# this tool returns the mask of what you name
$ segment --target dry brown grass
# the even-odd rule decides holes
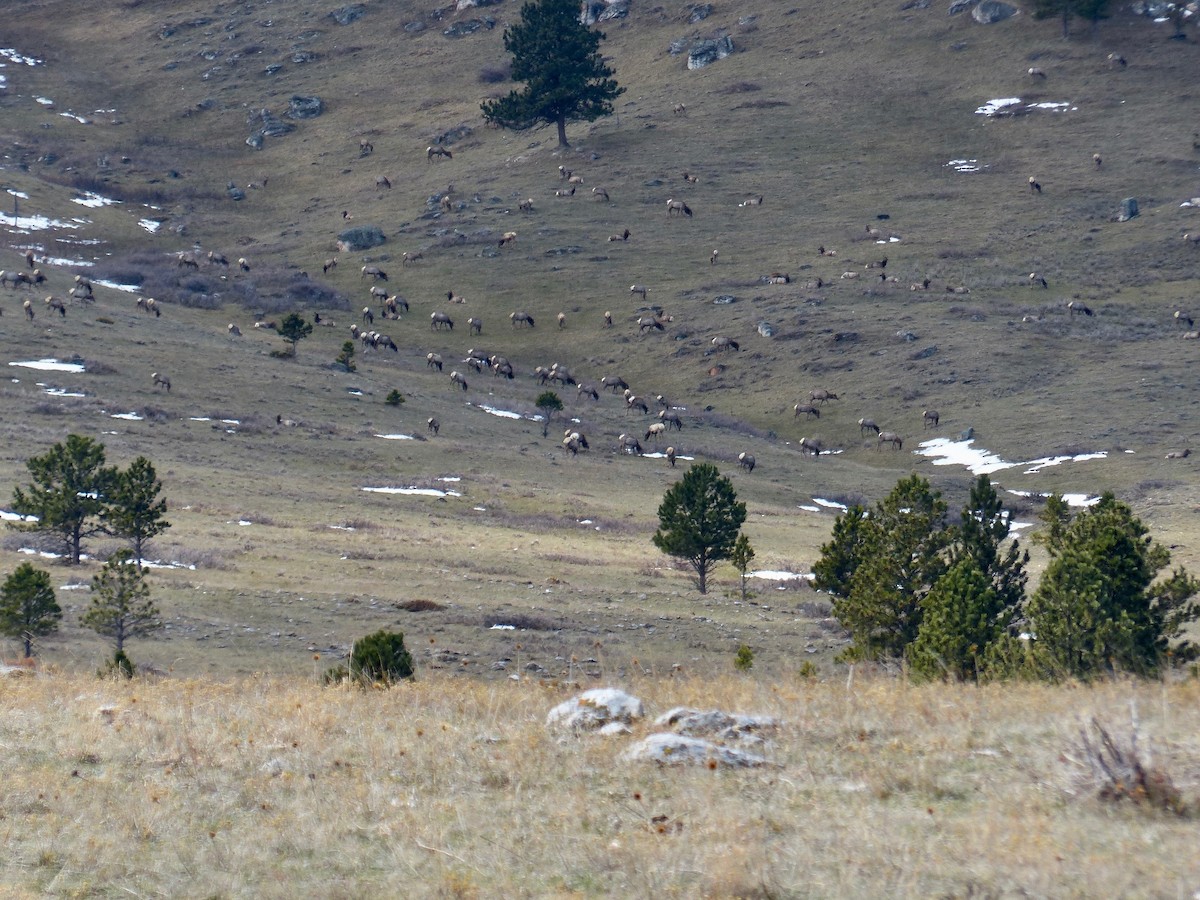
[[[615,762],[620,749],[650,727],[636,724],[634,737],[560,739],[544,731],[544,714],[566,691],[533,682],[487,684],[432,676],[386,692],[318,688],[311,680],[256,677],[228,684],[203,680],[111,682],[83,676],[46,673],[4,681],[0,699],[0,745],[5,757],[0,827],[6,849],[0,869],[6,896],[161,895],[180,896],[600,896],[730,897],[859,896],[1189,896],[1200,881],[1193,820],[1131,806],[1113,807],[1080,787],[1080,764],[1071,761],[1081,721],[1127,717],[1130,702],[1141,710],[1140,730],[1161,769],[1193,803],[1200,790],[1200,684],[1105,683],[1092,686],[914,687],[893,680],[691,679],[634,679],[625,686],[645,700],[649,719],[678,704],[776,715],[786,727],[766,752],[775,766],[746,772],[666,769]]]

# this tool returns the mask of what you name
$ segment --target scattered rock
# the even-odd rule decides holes
[[[714,305],[728,305],[737,302],[737,298],[732,295],[720,295],[715,297],[713,301]]]
[[[628,724],[644,716],[644,708],[641,700],[617,689],[600,688],[589,690],[555,707],[547,714],[546,727],[558,730],[595,731],[614,722]]]
[[[913,354],[910,358],[911,360],[916,361],[923,360],[931,357],[938,352],[938,347],[934,345],[925,348]]]
[[[678,38],[670,43],[668,49],[669,55],[674,56],[681,54],[688,48],[690,42],[688,38]]]
[[[972,16],[979,24],[991,24],[1002,21],[1016,14],[1019,10],[1014,6],[1002,0],[985,0],[972,10]]]
[[[948,15],[952,16],[958,14],[971,8],[979,0],[952,0],[949,7]]]
[[[629,10],[628,0],[585,0],[582,6],[580,17],[582,23],[589,26],[597,23],[627,17]]]
[[[456,9],[457,13],[469,8],[496,5],[504,1],[502,0],[457,0]]]
[[[308,119],[315,118],[321,115],[323,111],[323,103],[319,97],[306,97],[297,95],[290,98],[287,116],[293,119]]]
[[[914,9],[924,9],[928,8],[930,4],[930,0],[910,0],[901,7],[902,12]]]
[[[718,710],[705,711],[686,707],[676,707],[658,717],[653,724],[658,728],[672,728],[676,733],[692,737],[706,737],[727,742],[761,741],[763,734],[777,732],[781,724],[779,720],[769,716],[752,716],[728,713]]]
[[[583,252],[583,247],[572,245],[571,246],[552,248],[545,251],[544,255],[549,256],[560,256],[572,254],[577,254]]]
[[[436,145],[449,146],[470,136],[473,132],[472,126],[466,124],[462,124],[446,131],[441,134],[434,137],[432,143]]]
[[[1121,204],[1121,210],[1116,221],[1120,222],[1125,222],[1139,215],[1138,203],[1135,198],[1125,198]]]
[[[689,52],[687,66],[689,70],[699,69],[726,57],[734,52],[734,47],[732,39],[728,34],[715,39],[699,41],[693,44]]]
[[[849,331],[847,332],[838,332],[833,335],[831,339],[833,343],[856,343],[859,339],[859,335],[857,332]]]
[[[673,733],[660,733],[651,735],[629,747],[622,755],[622,759],[628,761],[649,761],[667,765],[691,765],[736,768],[758,767],[768,764],[765,758],[737,749],[723,746],[706,740]]]
[[[264,74],[271,77],[281,71],[285,67],[281,64],[271,64],[264,68]]]
[[[259,132],[265,136],[281,136],[289,133],[294,130],[295,126],[283,121],[265,107],[249,115],[251,122],[260,121]]]
[[[772,338],[775,334],[775,328],[768,322],[764,320],[759,322],[757,326],[758,333],[765,338]]]
[[[386,237],[380,228],[376,226],[362,226],[345,230],[338,235],[338,249],[343,252],[355,252],[369,249],[382,244],[386,241]]]
[[[689,18],[690,23],[697,23],[707,18],[712,12],[713,9],[712,4],[701,4],[693,5],[688,8]]]
[[[227,193],[230,198],[235,201],[239,201],[245,199],[246,196],[245,191],[232,182],[227,183]]]
[[[422,32],[428,27],[425,22],[417,21],[406,23],[403,29],[406,33],[413,34]]]
[[[958,438],[959,441],[963,441],[972,440],[974,437],[974,431],[973,427],[968,427],[967,429],[959,433]]]
[[[335,20],[340,25],[344,26],[352,23],[362,17],[366,11],[365,5],[356,4],[339,8],[329,13],[329,16]]]
[[[917,340],[917,335],[911,331],[903,330],[896,332],[895,336],[905,341],[912,342]]]
[[[264,143],[264,138],[261,132],[256,132],[247,138],[245,143],[252,148],[256,150],[261,150]]]
[[[445,37],[455,39],[467,36],[483,29],[491,30],[495,25],[495,19],[489,16],[467,20],[453,24],[442,32]]]
[[[291,59],[293,63],[299,65],[317,61],[319,58],[319,54],[315,52],[304,50],[293,52]]]

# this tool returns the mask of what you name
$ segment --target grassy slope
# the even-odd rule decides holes
[[[616,371],[648,398],[660,393],[688,408],[678,450],[732,467],[738,451],[754,452],[760,468],[733,476],[752,513],[747,528],[762,567],[807,570],[833,518],[796,509],[816,497],[877,499],[911,469],[930,476],[957,506],[971,477],[907,454],[877,453],[854,424],[864,414],[916,441],[923,407],[939,408],[948,435],[973,426],[981,444],[1011,459],[1104,448],[1108,460],[998,477],[1006,488],[1119,492],[1186,563],[1196,565],[1193,470],[1161,458],[1194,438],[1190,373],[1195,344],[1180,341],[1170,313],[1189,299],[1193,266],[1180,199],[1195,193],[1184,78],[1196,50],[1143,21],[1117,17],[1092,35],[1063,43],[1053,25],[1023,17],[986,29],[936,10],[767,8],[747,27],[728,9],[693,27],[680,6],[639,9],[609,27],[606,48],[627,91],[614,118],[571,129],[574,150],[557,152],[551,133],[511,134],[480,127],[481,68],[502,62],[501,27],[453,42],[439,33],[455,16],[414,36],[402,27],[426,12],[406,3],[370,5],[363,21],[340,28],[320,5],[129,3],[116,10],[43,1],[11,13],[10,42],[48,64],[9,69],[4,99],[5,181],[31,195],[23,207],[69,219],[71,185],[93,186],[128,203],[87,213],[112,256],[101,271],[139,274],[167,306],[162,320],[136,313],[131,296],[102,290],[96,307],[28,325],[9,296],[1,345],[7,360],[76,353],[101,365],[82,378],[24,375],[6,385],[0,497],[24,478],[23,461],[73,430],[101,437],[115,463],[148,454],[165,480],[174,527],[158,545],[162,556],[200,562],[198,570],[154,576],[172,625],[169,642],[142,644],[137,654],[184,671],[307,671],[309,648],[343,647],[363,629],[392,623],[465,654],[467,670],[485,671],[519,642],[552,672],[602,645],[625,666],[722,665],[743,640],[774,665],[790,666],[800,640],[822,655],[834,647],[805,591],[764,592],[751,607],[715,593],[703,602],[648,544],[658,497],[675,476],[662,462],[613,455],[616,436],[648,425],[607,394],[595,405],[561,392],[595,449],[569,460],[535,423],[489,417],[463,401],[529,412],[539,388],[527,373],[557,360],[590,381]],[[352,376],[329,368],[368,289],[356,271],[366,261],[384,266],[413,312],[387,327],[401,352],[362,356]],[[250,330],[250,310],[286,308],[303,272],[339,296],[301,308],[333,316],[288,362],[270,358],[280,339]],[[249,112],[310,92],[323,97],[327,112],[256,153],[243,145]],[[474,375],[465,395],[424,365],[425,352],[440,351],[452,367],[474,345],[510,356],[522,376],[512,383]],[[698,73],[664,51],[673,38],[728,26],[742,52]],[[319,277],[345,212],[388,233],[388,243]],[[203,268],[190,289],[169,255],[194,243],[252,260],[249,275]],[[1078,110],[986,122],[972,111],[987,98],[1071,99]],[[666,335],[637,335],[628,285],[638,281],[676,319]],[[362,494],[361,485],[437,485],[441,476],[462,476],[460,500]],[[46,653],[66,665],[90,668],[101,646],[69,625]],[[607,188],[614,202],[553,198],[560,163]],[[423,149],[437,134],[466,122],[474,128],[449,162],[427,163]],[[817,423],[794,420],[790,407],[818,385],[840,393]],[[451,184],[464,209],[427,219],[425,200]],[[548,629],[515,636],[480,627],[522,613]],[[813,461],[793,448],[808,433],[845,452]],[[899,284],[873,285],[864,264],[886,253]],[[714,334],[735,335],[744,350],[718,359],[705,353]],[[434,599],[448,609],[416,617],[393,608],[404,599]],[[1128,224],[1109,221],[1123,196],[1139,197],[1143,215]],[[84,400],[46,398],[35,381],[86,388]],[[904,241],[884,247],[863,240],[867,224],[896,230]],[[662,206],[669,196],[685,197],[696,218],[668,221]],[[954,174],[944,163],[967,155],[989,166],[979,175]],[[538,328],[514,332],[504,320],[517,307],[534,313]],[[440,308],[459,320],[453,333],[432,333],[425,323]],[[267,181],[239,204],[224,199],[224,185]],[[1085,299],[1098,316],[1070,320],[1066,299]],[[146,422],[119,422],[99,413],[148,408]],[[510,228],[521,237],[496,258],[484,254]],[[167,220],[152,237],[132,221],[147,213]],[[188,417],[240,418],[235,434]],[[151,391],[150,371],[169,372],[171,395]],[[798,283],[766,287],[759,276],[788,270]],[[1126,72],[1105,66],[1113,47],[1132,60]],[[443,421],[439,438],[421,441],[429,414]],[[63,294],[72,273],[52,270],[49,288]],[[408,399],[397,411],[381,403],[394,386]],[[466,315],[485,319],[481,338],[465,334]],[[1034,62],[1051,77],[1031,85],[1023,73]],[[1030,289],[1026,274],[1045,272],[1050,290]],[[55,114],[68,109],[94,118],[87,127]],[[906,290],[925,275],[935,282],[929,294]],[[382,441],[371,435],[398,431],[418,441]],[[764,318],[778,330],[770,341],[755,333]],[[469,301],[451,308],[442,299],[451,288]],[[502,26],[518,8],[489,7]],[[297,48],[318,53],[315,62],[293,63]],[[766,204],[744,210],[737,202],[761,193]],[[9,564],[26,538],[6,538]],[[241,323],[241,341],[226,338],[226,322]],[[1046,189],[1037,197],[1025,185],[1032,172]],[[426,258],[402,271],[404,249]],[[711,305],[724,292],[740,298],[732,307]],[[628,226],[628,244],[604,240]],[[302,424],[275,429],[276,414]],[[359,159],[360,136],[376,151]],[[565,310],[568,328],[548,327]]]

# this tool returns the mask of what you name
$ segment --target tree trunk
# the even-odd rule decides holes
[[[77,525],[73,527],[70,537],[69,546],[72,564],[79,565],[81,553],[82,525]]]
[[[23,636],[24,642],[25,658],[28,659],[32,657],[32,638],[30,632],[26,632]]]
[[[565,148],[570,146],[567,140],[565,128],[565,116],[560,115],[557,121],[557,128],[559,144],[560,147]]]

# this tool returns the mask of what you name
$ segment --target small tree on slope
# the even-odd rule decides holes
[[[660,525],[652,539],[655,546],[668,555],[686,560],[696,573],[699,593],[707,594],[707,577],[719,561],[730,556],[746,516],[746,504],[737,501],[732,482],[720,474],[716,466],[704,462],[692,466],[680,481],[667,490],[658,510]]]

